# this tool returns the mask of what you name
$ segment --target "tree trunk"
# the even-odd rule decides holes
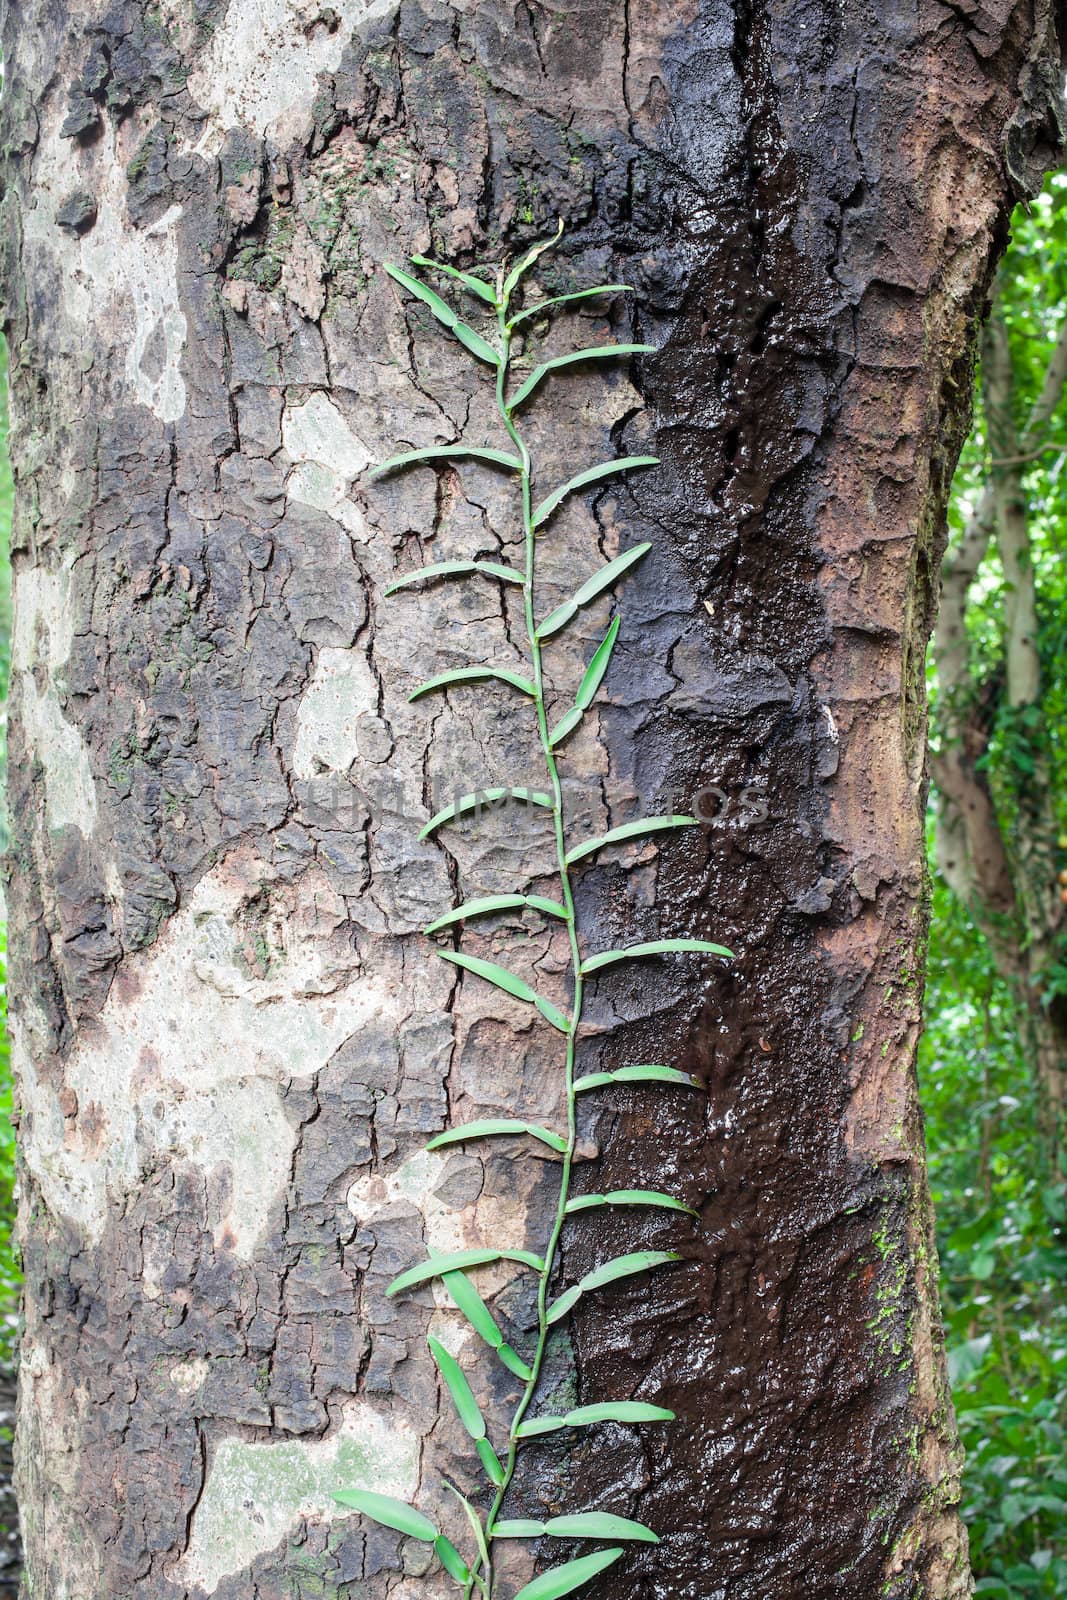
[[[968,414],[974,332],[1015,196],[1036,183],[1056,144],[1059,44],[1045,10],[778,5],[608,6],[220,3],[69,7],[27,0],[5,20],[6,267],[17,483],[11,914],[22,1128],[26,1327],[20,1437],[28,1596],[41,1600],[439,1598],[452,1589],[421,1546],[330,1506],[339,1482],[400,1495],[440,1512],[440,1475],[477,1482],[424,1347],[428,1327],[452,1343],[496,1429],[513,1393],[436,1293],[385,1299],[386,1284],[428,1248],[542,1246],[555,1190],[552,1156],[423,1150],[427,1134],[480,1115],[558,1116],[558,1053],[522,1007],[438,962],[418,931],[458,897],[551,884],[537,827],[498,811],[420,845],[417,830],[459,788],[541,781],[525,716],[503,688],[408,705],[410,689],[436,669],[517,657],[515,618],[486,586],[382,594],[393,575],[428,560],[513,555],[518,534],[499,474],[479,465],[370,483],[364,469],[390,452],[468,436],[496,445],[489,384],[378,269],[417,251],[466,267],[568,224],[543,290],[628,281],[637,293],[559,323],[550,350],[630,335],[657,347],[632,383],[579,367],[531,415],[544,483],[655,438],[660,467],[570,506],[543,536],[546,600],[554,606],[603,559],[647,536],[654,551],[627,581],[606,703],[567,747],[574,814],[595,829],[695,804],[707,826],[599,859],[579,879],[579,915],[588,949],[681,933],[722,940],[738,953],[724,975],[671,960],[599,982],[581,1069],[653,1060],[699,1074],[708,1094],[636,1087],[583,1111],[582,1186],[669,1188],[700,1214],[579,1219],[565,1233],[564,1281],[632,1242],[680,1250],[682,1263],[587,1300],[550,1353],[545,1404],[639,1398],[674,1408],[670,1427],[553,1434],[524,1453],[514,1515],[596,1506],[640,1518],[660,1532],[595,1583],[600,1600],[960,1597],[969,1593],[914,1077],[923,956],[924,653],[934,607],[947,487]],[[518,920],[482,937],[481,950],[560,992],[557,942]],[[520,1349],[534,1321],[523,1275],[497,1267],[478,1281]],[[554,682],[569,685],[610,613],[601,599],[551,660]]]

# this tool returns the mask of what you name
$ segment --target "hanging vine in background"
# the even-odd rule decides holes
[[[492,789],[461,797],[433,817],[420,834],[424,839],[486,802],[511,797],[547,810],[552,820],[560,900],[515,893],[472,899],[440,916],[424,930],[431,937],[495,912],[528,907],[565,927],[570,947],[571,1008],[567,1015],[510,970],[456,950],[438,949],[441,958],[527,1003],[562,1037],[567,1129],[560,1131],[508,1118],[476,1121],[448,1130],[428,1142],[430,1150],[480,1139],[519,1136],[540,1141],[562,1157],[556,1216],[543,1254],[489,1247],[433,1257],[401,1273],[387,1289],[390,1296],[438,1279],[472,1327],[523,1386],[502,1452],[490,1440],[482,1413],[461,1366],[436,1338],[428,1339],[430,1351],[489,1481],[486,1516],[452,1484],[445,1485],[463,1505],[474,1541],[468,1558],[420,1511],[393,1497],[361,1490],[339,1490],[334,1499],[405,1535],[430,1544],[465,1599],[500,1600],[494,1580],[494,1545],[498,1540],[550,1537],[614,1541],[606,1548],[553,1567],[522,1587],[513,1600],[559,1600],[610,1566],[624,1553],[621,1541],[659,1542],[654,1532],[636,1521],[603,1512],[581,1512],[541,1521],[500,1517],[523,1443],[551,1432],[603,1422],[648,1423],[671,1421],[671,1411],[639,1401],[582,1406],[561,1416],[530,1416],[550,1332],[586,1293],[679,1259],[675,1252],[643,1250],[615,1257],[551,1299],[550,1285],[566,1218],[602,1206],[641,1206],[693,1213],[682,1201],[659,1191],[629,1190],[571,1196],[570,1183],[575,1150],[578,1096],[618,1083],[655,1082],[697,1087],[691,1076],[663,1065],[645,1064],[575,1077],[576,1054],[586,978],[619,962],[671,952],[694,952],[729,958],[731,951],[702,939],[664,939],[582,956],[572,886],[573,869],[603,847],[633,838],[697,824],[688,814],[648,817],[573,844],[566,839],[559,763],[561,748],[592,704],[607,670],[621,624],[615,617],[585,670],[570,710],[551,727],[546,706],[543,657],[546,641],[561,633],[584,607],[607,591],[651,549],[642,543],[599,568],[569,599],[538,621],[535,603],[537,534],[570,495],[613,474],[657,464],[655,456],[622,457],[584,469],[535,505],[532,495],[532,461],[515,417],[552,374],[573,364],[650,352],[648,344],[622,344],[582,349],[537,364],[509,395],[515,331],[558,306],[628,291],[630,286],[612,283],[556,296],[512,313],[511,303],[526,273],[562,234],[562,222],[555,236],[532,247],[509,272],[501,267],[491,280],[416,256],[413,265],[443,274],[481,301],[496,317],[497,343],[487,340],[419,279],[389,264],[387,273],[422,304],[479,361],[495,372],[497,409],[511,449],[448,445],[397,454],[374,470],[375,477],[417,464],[464,457],[489,463],[515,474],[521,498],[525,559],[523,570],[491,561],[445,560],[403,575],[386,593],[419,583],[475,573],[522,590],[529,651],[528,676],[503,667],[474,667],[446,672],[421,683],[409,699],[477,680],[504,681],[527,702],[534,713],[547,774],[547,790]],[[471,1269],[503,1260],[518,1262],[537,1277],[537,1340],[527,1361],[506,1342],[493,1315],[467,1274]]]

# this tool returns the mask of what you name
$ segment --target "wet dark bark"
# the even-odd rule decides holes
[[[967,418],[975,331],[1012,206],[1057,148],[1058,21],[1040,6],[670,5],[410,4],[283,12],[204,0],[187,13],[123,2],[100,10],[31,0],[5,19],[5,257],[18,479],[11,896],[23,1129],[27,1323],[20,1453],[28,1595],[38,1600],[443,1596],[392,1537],[321,1516],[335,1446],[379,1487],[395,1480],[433,1500],[442,1464],[472,1482],[424,1353],[430,1298],[386,1303],[383,1285],[455,1216],[465,1243],[492,1227],[541,1234],[547,1200],[535,1160],[458,1158],[430,1176],[409,1162],[429,1132],[472,1110],[553,1108],[554,1063],[517,1014],[440,971],[416,931],[450,896],[516,887],[537,840],[502,822],[420,850],[413,841],[436,793],[526,775],[532,756],[508,703],[455,698],[434,717],[404,701],[416,677],[500,650],[501,607],[484,593],[380,603],[395,566],[507,548],[515,532],[497,480],[484,472],[370,489],[362,469],[392,448],[491,427],[484,387],[417,316],[408,331],[379,263],[417,249],[468,265],[568,223],[548,289],[616,277],[635,285],[633,329],[658,349],[627,384],[582,374],[556,389],[536,439],[548,477],[654,435],[662,467],[567,514],[547,559],[563,594],[622,539],[651,538],[655,552],[628,584],[607,709],[571,758],[577,799],[600,824],[698,802],[705,833],[595,866],[581,884],[590,945],[661,933],[710,934],[739,952],[728,974],[698,988],[682,966],[603,980],[588,1064],[658,1058],[701,1074],[708,1099],[634,1093],[588,1128],[600,1151],[596,1187],[672,1185],[699,1211],[680,1266],[584,1311],[552,1377],[570,1394],[664,1400],[680,1419],[655,1435],[612,1430],[532,1454],[515,1506],[611,1505],[663,1533],[594,1586],[599,1600],[955,1599],[968,1593],[914,1077],[923,949],[924,651],[933,615],[947,486]],[[567,1272],[633,1242],[678,1245],[679,1228],[630,1218],[573,1230]],[[496,1299],[521,1344],[531,1311],[516,1283]],[[487,937],[484,953],[530,956],[517,928]],[[540,935],[532,947],[548,987],[560,953]]]

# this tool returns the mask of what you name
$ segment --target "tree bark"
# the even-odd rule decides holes
[[[541,777],[513,702],[458,691],[429,711],[405,697],[433,669],[504,657],[517,624],[488,588],[381,597],[397,568],[515,549],[517,532],[497,476],[478,468],[370,485],[364,469],[393,450],[492,432],[491,393],[378,270],[416,250],[463,266],[514,250],[566,220],[561,262],[540,275],[548,292],[613,279],[635,285],[632,308],[563,320],[558,348],[629,331],[658,348],[630,382],[581,372],[557,384],[534,424],[546,482],[655,437],[659,469],[568,508],[543,547],[555,603],[616,550],[647,536],[654,552],[627,584],[607,703],[569,754],[575,809],[597,827],[696,803],[706,830],[602,860],[582,877],[580,914],[591,949],[676,932],[721,939],[739,953],[724,978],[666,964],[601,983],[583,1067],[656,1059],[701,1075],[707,1097],[636,1090],[587,1114],[588,1187],[673,1187],[700,1220],[576,1223],[565,1239],[566,1280],[634,1241],[682,1250],[681,1264],[587,1303],[553,1354],[547,1397],[652,1399],[679,1415],[657,1433],[615,1428],[530,1451],[514,1514],[604,1505],[661,1532],[590,1588],[601,1599],[956,1598],[970,1593],[914,1076],[924,936],[924,654],[934,610],[947,488],[968,415],[974,335],[1014,198],[1035,185],[1058,145],[1060,46],[1048,9],[769,4],[602,5],[211,1],[83,6],[28,0],[5,17],[4,240],[18,494],[12,747],[12,962],[21,1089],[26,1322],[19,1444],[29,1596],[37,1600],[439,1598],[449,1586],[416,1546],[329,1507],[339,1480],[438,1503],[441,1471],[474,1482],[424,1348],[429,1325],[460,1341],[455,1317],[429,1293],[386,1301],[388,1279],[431,1247],[543,1240],[552,1174],[530,1155],[422,1154],[427,1134],[467,1116],[558,1112],[557,1061],[522,1011],[437,962],[417,931],[454,897],[548,883],[537,829],[501,813],[421,847],[417,829],[453,790]],[[518,922],[484,939],[552,992],[559,946]],[[520,1347],[533,1316],[521,1275],[479,1281]],[[602,601],[552,665],[568,684],[609,612]],[[461,1354],[494,1427],[509,1397],[470,1345]]]

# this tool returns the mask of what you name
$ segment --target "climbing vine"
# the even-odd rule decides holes
[[[535,504],[531,455],[516,417],[553,374],[578,362],[607,360],[648,352],[651,345],[623,344],[585,348],[544,361],[513,385],[513,344],[517,331],[561,305],[630,291],[628,286],[610,283],[552,297],[516,311],[511,306],[532,266],[559,239],[563,224],[554,237],[534,245],[509,271],[502,265],[491,278],[414,256],[415,267],[445,275],[495,316],[495,340],[477,331],[419,278],[389,264],[385,271],[495,376],[496,405],[509,448],[499,449],[455,443],[395,455],[375,469],[374,477],[418,464],[466,457],[513,473],[521,500],[524,568],[489,561],[445,560],[403,575],[386,593],[435,580],[478,575],[522,590],[528,650],[527,672],[483,665],[446,672],[419,684],[410,699],[478,680],[502,681],[522,697],[534,714],[547,775],[546,790],[493,789],[464,796],[433,816],[422,832],[424,839],[486,802],[510,796],[545,810],[551,816],[560,899],[514,893],[471,899],[435,919],[425,930],[430,937],[453,933],[466,921],[505,910],[529,908],[566,928],[570,954],[571,1009],[565,1013],[519,976],[499,965],[452,949],[437,949],[441,958],[532,1006],[560,1036],[567,1125],[561,1130],[510,1119],[481,1120],[447,1130],[428,1142],[431,1150],[474,1140],[516,1136],[537,1139],[561,1157],[558,1203],[544,1253],[488,1247],[431,1257],[401,1273],[388,1287],[389,1296],[438,1279],[472,1327],[523,1387],[505,1440],[495,1446],[467,1379],[457,1360],[432,1336],[429,1349],[486,1474],[488,1510],[484,1514],[451,1483],[445,1486],[462,1502],[473,1540],[467,1557],[419,1510],[393,1497],[364,1490],[340,1490],[334,1499],[407,1536],[432,1544],[444,1568],[466,1599],[498,1600],[493,1548],[500,1539],[610,1540],[608,1547],[553,1567],[522,1587],[513,1600],[554,1600],[571,1593],[619,1559],[626,1541],[658,1542],[655,1532],[634,1520],[603,1512],[581,1512],[541,1521],[500,1516],[522,1446],[539,1435],[603,1422],[660,1423],[673,1419],[666,1408],[630,1401],[584,1406],[561,1415],[530,1416],[551,1331],[587,1293],[678,1259],[676,1252],[643,1250],[614,1257],[553,1298],[551,1284],[567,1217],[603,1206],[641,1206],[693,1213],[677,1197],[646,1189],[571,1196],[579,1096],[619,1083],[654,1082],[696,1087],[692,1077],[665,1065],[643,1064],[576,1076],[576,1058],[586,981],[619,962],[675,951],[729,957],[729,950],[704,940],[671,937],[593,954],[582,954],[572,879],[581,862],[615,842],[696,824],[689,815],[652,816],[573,843],[566,836],[560,765],[563,747],[593,702],[609,666],[621,623],[616,616],[588,663],[569,711],[551,726],[546,705],[544,659],[546,644],[644,557],[651,545],[639,544],[601,567],[567,600],[538,621],[536,599],[537,538],[567,497],[611,475],[657,464],[654,456],[623,457],[587,467]],[[526,1358],[510,1346],[468,1274],[473,1268],[503,1260],[518,1262],[537,1277],[537,1338]]]

